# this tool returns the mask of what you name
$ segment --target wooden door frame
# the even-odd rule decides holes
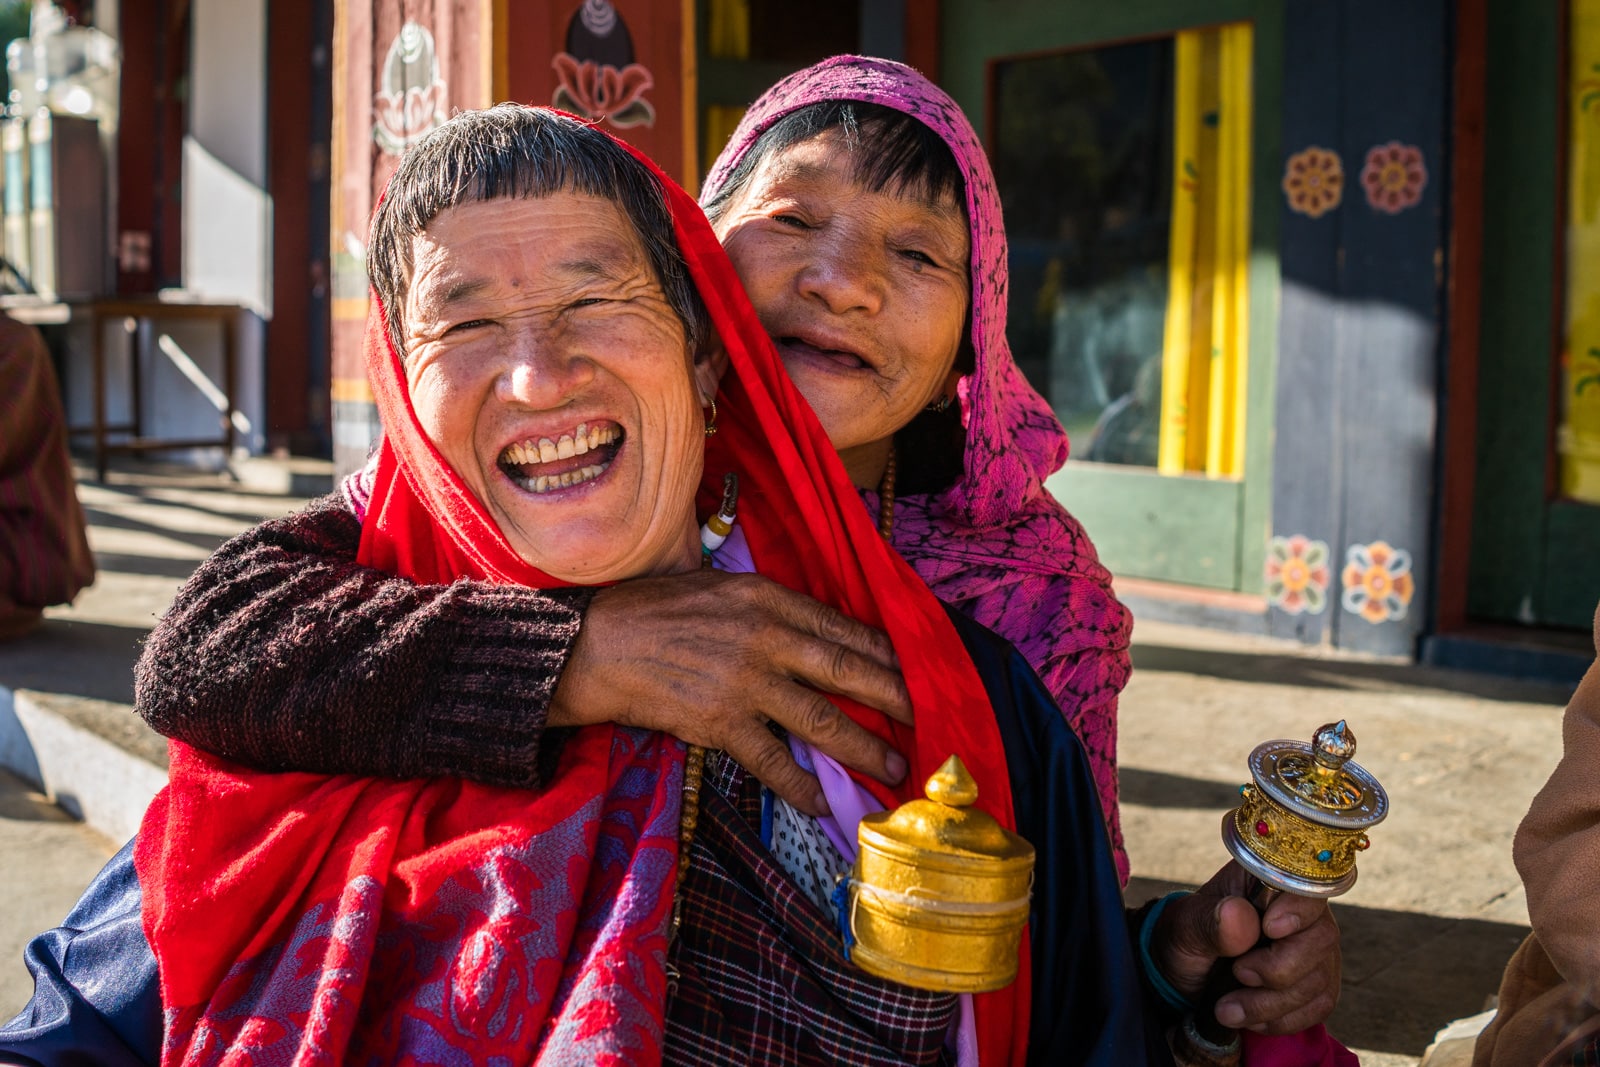
[[[320,140],[325,146],[323,168],[331,157],[331,116],[315,107],[319,90],[331,101],[331,0],[309,2],[269,0],[267,27],[267,143],[268,191],[272,201],[272,315],[265,328],[265,428],[268,448],[300,454],[325,454],[330,444],[327,403],[313,400],[327,397],[331,388],[329,354],[331,280],[330,247],[312,247],[313,232],[327,230],[313,225],[313,215],[329,216],[330,203],[312,197],[313,146]],[[313,65],[313,50],[321,43],[330,57],[319,72]],[[313,264],[322,262],[320,302],[312,293],[318,282]],[[318,7],[326,5],[329,24],[318,26]],[[330,125],[314,129],[311,119],[321,115]],[[325,29],[330,38],[317,41]]]
[[[1454,50],[1450,220],[1446,326],[1445,390],[1441,403],[1441,459],[1433,632],[1455,632],[1467,627],[1476,465],[1482,287],[1488,0],[1457,0]]]

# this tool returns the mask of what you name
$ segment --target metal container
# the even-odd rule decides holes
[[[1374,777],[1352,760],[1357,747],[1354,734],[1343,720],[1317,729],[1311,744],[1288,740],[1268,741],[1255,748],[1248,763],[1254,782],[1240,786],[1241,806],[1223,817],[1223,841],[1238,862],[1267,886],[1304,896],[1331,897],[1344,893],[1356,882],[1356,856],[1370,846],[1366,831],[1387,817],[1389,806],[1387,794]]]
[[[959,758],[951,756],[925,784],[926,800],[913,800],[890,812],[868,815],[858,825],[859,850],[848,891],[850,958],[866,972],[913,987],[944,992],[975,993],[1003,988],[1017,977],[1019,938],[1027,921],[1035,853],[1031,845],[973,806],[978,788]]]

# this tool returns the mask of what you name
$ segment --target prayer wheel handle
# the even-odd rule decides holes
[[[1252,752],[1249,763],[1253,782],[1240,786],[1241,804],[1222,818],[1223,842],[1236,861],[1253,877],[1249,901],[1262,915],[1280,892],[1327,899],[1347,892],[1356,883],[1356,856],[1370,846],[1366,831],[1388,816],[1388,795],[1375,778],[1353,760],[1357,739],[1344,720],[1319,727],[1310,744],[1286,740],[1264,742]],[[1239,1033],[1216,1020],[1216,1002],[1241,986],[1233,975],[1231,959],[1219,959],[1211,969],[1194,1010],[1181,1029],[1175,1050],[1191,1064],[1223,1066],[1239,1062]],[[1257,947],[1270,942],[1264,935]]]

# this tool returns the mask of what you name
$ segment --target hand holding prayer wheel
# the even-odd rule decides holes
[[[1223,817],[1223,841],[1236,861],[1252,878],[1251,902],[1263,914],[1280,893],[1323,899],[1346,893],[1356,881],[1356,856],[1370,845],[1366,832],[1388,815],[1388,798],[1383,788],[1370,773],[1351,760],[1357,747],[1354,735],[1343,720],[1317,729],[1310,745],[1285,739],[1260,744],[1249,757],[1252,782],[1239,787],[1242,803]],[[1180,1060],[1198,1064],[1237,1063],[1237,1033],[1217,1022],[1214,1009],[1219,998],[1238,987],[1230,960],[1219,960],[1180,1036]]]

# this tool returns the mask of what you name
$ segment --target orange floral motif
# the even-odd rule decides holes
[[[1326,609],[1326,594],[1330,579],[1328,563],[1329,547],[1325,542],[1298,535],[1288,538],[1276,536],[1270,539],[1265,567],[1266,591],[1271,604],[1290,614],[1319,614]]]
[[[1374,146],[1367,154],[1361,177],[1369,206],[1389,214],[1396,214],[1419,203],[1428,178],[1421,148],[1392,141],[1384,145]]]
[[[653,77],[648,69],[638,63],[630,63],[622,68],[581,59],[564,52],[555,55],[552,62],[559,83],[552,100],[554,106],[587,118],[608,120],[615,127],[654,126],[655,110],[644,94],[653,87]]]
[[[1290,156],[1286,165],[1282,186],[1291,209],[1312,218],[1318,218],[1338,207],[1342,199],[1344,176],[1341,160],[1336,152],[1315,146],[1311,146]]]
[[[1343,589],[1342,602],[1344,609],[1374,624],[1399,620],[1405,617],[1414,592],[1411,559],[1407,551],[1394,548],[1384,541],[1377,541],[1367,545],[1355,544],[1348,547],[1346,564],[1342,574]]]

